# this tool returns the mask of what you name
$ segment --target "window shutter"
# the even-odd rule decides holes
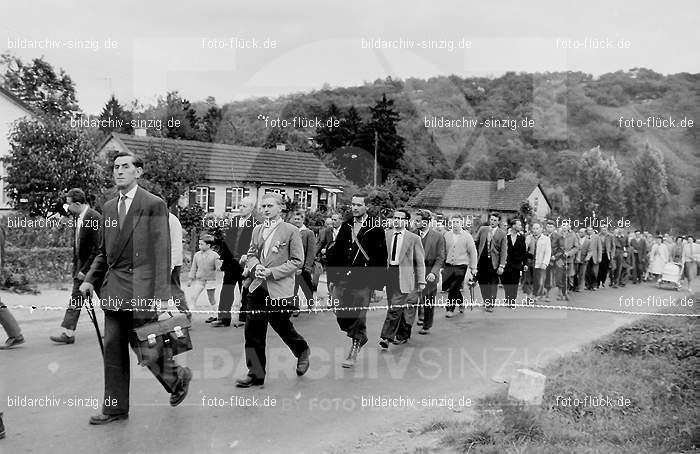
[[[245,197],[250,196],[251,193],[250,188],[246,187],[247,188],[244,188],[243,192],[243,196]]]
[[[294,190],[294,201],[300,201],[301,197],[301,191],[299,190]]]
[[[233,188],[228,187],[230,188],[226,188],[226,204],[225,211],[228,212],[232,211],[233,207],[232,208],[233,202]]]
[[[208,194],[208,212],[214,212],[215,202],[215,188],[213,187],[209,187]]]
[[[196,200],[196,197],[197,191],[195,187],[193,187],[189,189],[189,206],[192,207],[197,204]]]

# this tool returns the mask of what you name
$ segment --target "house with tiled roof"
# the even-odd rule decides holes
[[[10,153],[10,146],[8,136],[12,128],[15,121],[23,117],[27,117],[37,118],[31,107],[12,92],[0,86],[0,157],[7,157]],[[5,179],[6,173],[4,163],[0,161],[0,210],[11,210],[10,199],[5,192]]]
[[[551,211],[551,205],[541,185],[516,180],[506,181],[502,179],[494,181],[458,180],[434,179],[424,189],[409,201],[409,206],[426,209],[449,216],[456,214],[474,219],[476,224],[487,221],[489,212],[496,211],[507,217],[517,214],[525,201],[529,202],[533,210],[534,217],[541,219],[545,218]]]
[[[159,147],[165,150],[180,150],[187,159],[197,163],[205,174],[203,181],[190,189],[189,194],[182,197],[179,205],[198,204],[207,212],[219,214],[239,211],[244,196],[251,196],[259,202],[265,193],[274,192],[297,202],[299,208],[313,211],[335,209],[337,194],[343,191],[343,183],[312,153],[287,151],[282,147],[270,149],[146,136],[145,130],[136,129],[134,135],[114,133],[107,137],[97,152],[103,156],[114,151],[128,151],[143,157],[150,147]]]

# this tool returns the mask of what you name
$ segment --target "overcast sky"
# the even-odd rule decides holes
[[[0,5],[0,50],[11,52],[25,60],[43,55],[55,67],[64,68],[76,84],[80,105],[87,113],[98,113],[112,91],[124,103],[137,99],[146,105],[167,91],[176,90],[193,102],[213,95],[219,104],[252,96],[273,96],[323,87],[324,82],[332,86],[352,86],[389,75],[403,78],[442,75],[499,75],[508,70],[523,71],[581,70],[595,75],[642,66],[662,73],[699,72],[698,44],[700,40],[700,2],[696,0],[661,2],[657,0],[565,2],[561,0],[545,1],[419,1],[407,0],[387,2],[363,0],[333,1],[281,0],[267,1],[121,1],[117,2],[5,0]],[[235,49],[233,38],[256,41],[259,48]],[[377,44],[377,39],[401,49],[368,49],[366,43]],[[54,49],[27,49],[30,43],[46,45],[46,39],[53,42]],[[276,48],[264,48],[265,40],[275,41]],[[105,48],[106,39],[117,44],[117,48]],[[222,42],[225,48],[208,48]],[[612,45],[612,49],[593,48]]]

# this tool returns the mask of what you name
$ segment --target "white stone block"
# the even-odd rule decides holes
[[[527,369],[517,369],[510,383],[508,393],[509,398],[520,400],[529,404],[538,405],[542,403],[546,378],[543,374]]]

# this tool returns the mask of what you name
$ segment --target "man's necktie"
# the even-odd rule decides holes
[[[392,250],[391,261],[394,262],[396,258],[396,252],[398,240],[398,236],[400,235],[400,232],[396,232],[395,234],[394,232],[394,236],[392,244]]]
[[[125,205],[126,196],[124,195],[120,195],[120,199],[118,209],[118,219],[120,231],[123,227],[126,215],[126,203]]]

